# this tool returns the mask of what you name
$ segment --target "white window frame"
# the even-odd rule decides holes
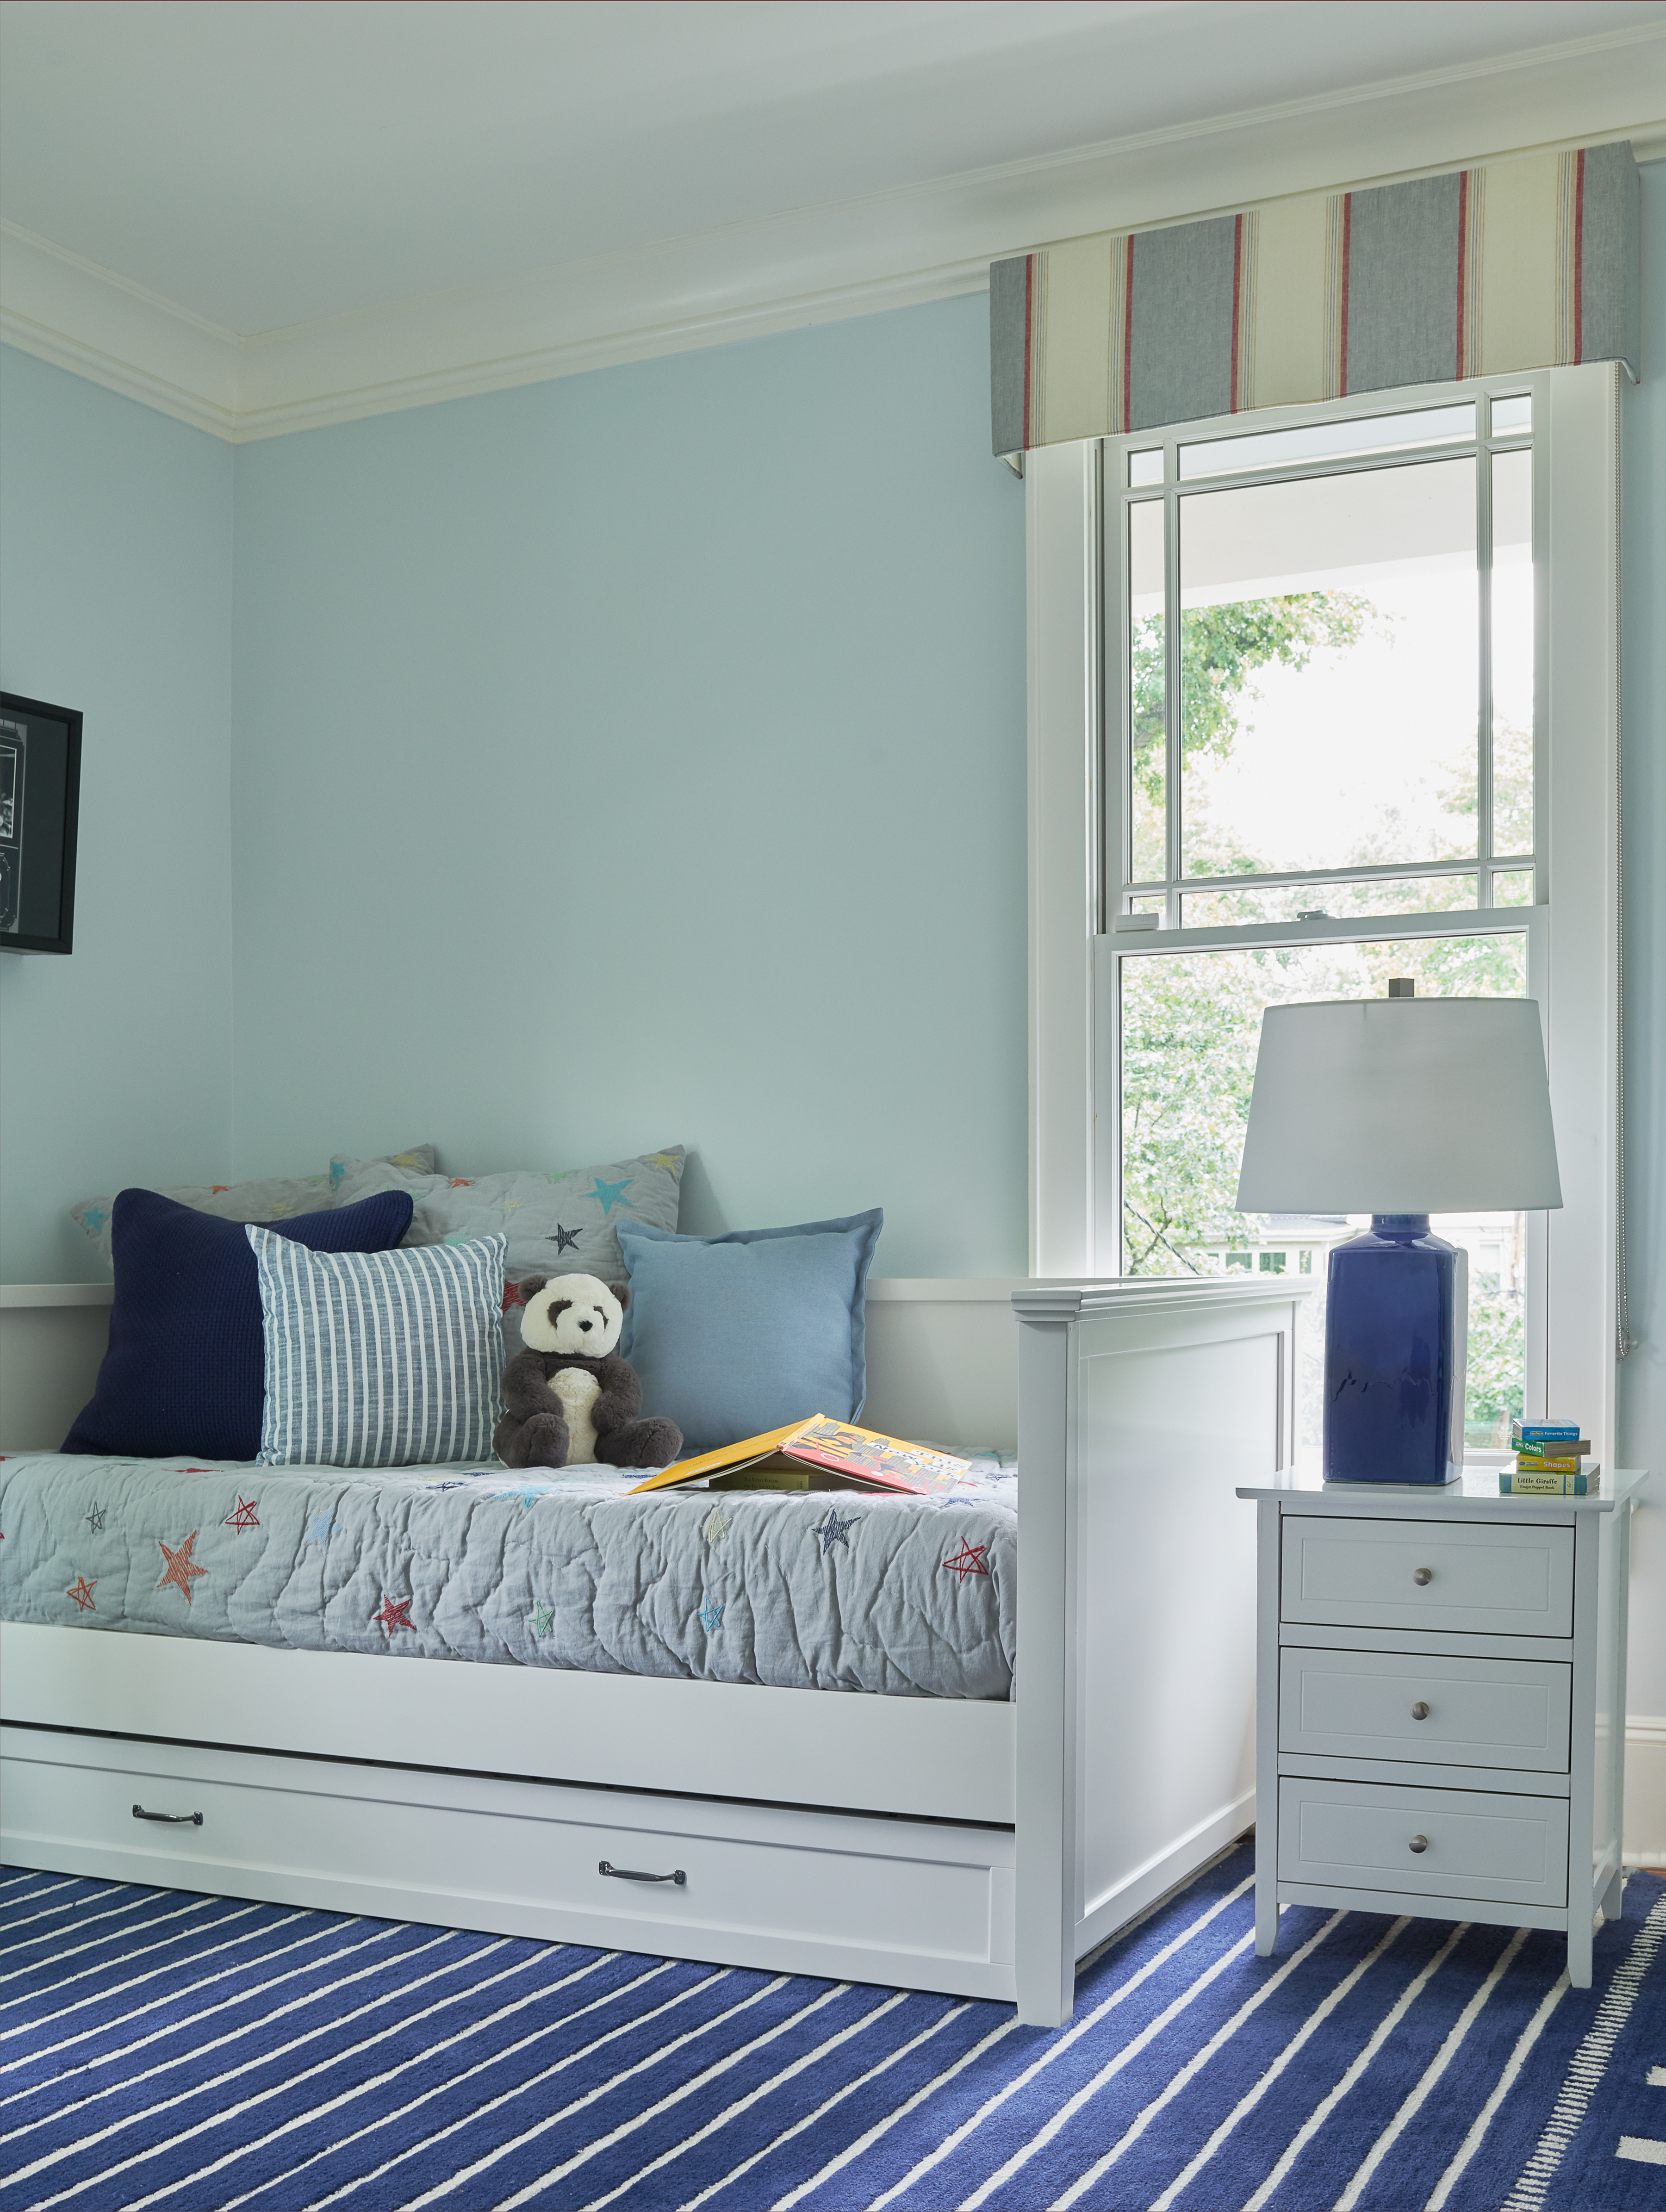
[[[1541,1006],[1564,1200],[1562,1210],[1529,1216],[1526,1409],[1530,1417],[1566,1411],[1590,1422],[1594,1450],[1612,1464],[1615,1388],[1618,1110],[1619,367],[1602,362],[1520,378],[1373,392],[1322,409],[1274,409],[1185,428],[1189,440],[1436,404],[1490,391],[1534,389],[1535,585],[1541,655],[1535,699],[1535,906],[1467,916],[1386,917],[1304,926],[1300,936],[1354,941],[1477,928],[1524,927],[1529,939],[1529,992]],[[1102,670],[1108,647],[1103,618],[1101,445],[1097,441],[1037,449],[1025,457],[1029,734],[1030,1272],[1037,1277],[1108,1276],[1120,1265],[1116,995],[1117,963],[1133,945],[1107,934]],[[1287,938],[1280,925],[1256,931],[1163,933],[1138,939],[1142,952]]]

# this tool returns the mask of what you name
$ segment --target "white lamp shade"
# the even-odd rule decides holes
[[[1237,1203],[1239,1211],[1406,1213],[1506,1212],[1562,1205],[1538,1003],[1521,999],[1402,999],[1272,1006],[1265,1010]]]

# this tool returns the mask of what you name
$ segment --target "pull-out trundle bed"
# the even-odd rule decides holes
[[[1254,1538],[1233,1492],[1289,1463],[1295,1286],[1218,1280],[1031,1284],[1018,1291],[1019,1516],[1016,1686],[1010,1698],[896,1694],[312,1649],[95,1631],[96,1612],[76,1607],[78,1626],[8,1618],[0,1630],[3,1850],[12,1864],[618,1948],[1017,2002],[1021,2020],[1050,2027],[1070,2016],[1075,1962],[1254,1820]]]

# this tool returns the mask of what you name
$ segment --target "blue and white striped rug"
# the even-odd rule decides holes
[[[29,1873],[4,1878],[0,2075],[9,2100],[3,2167],[8,2210],[351,2207],[657,2212],[856,2212],[856,2208],[1181,2212],[1624,2212],[1666,2201],[1666,1883],[1633,1875],[1622,1922],[1602,1931],[1593,1989],[1569,1990],[1550,1935],[1287,1908],[1274,1961],[1253,1956],[1250,1850],[1237,1848],[1084,1971],[1073,2025],[1052,2033],[1016,2026],[1008,2008]]]

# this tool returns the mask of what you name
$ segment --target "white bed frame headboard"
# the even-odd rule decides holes
[[[1018,1359],[1011,1297],[1023,1285],[1012,1279],[873,1281],[867,1288],[868,1397],[863,1418],[866,1425],[910,1438],[1012,1449],[1017,1442]],[[91,1392],[107,1343],[111,1284],[0,1285],[0,1453],[57,1449]]]

